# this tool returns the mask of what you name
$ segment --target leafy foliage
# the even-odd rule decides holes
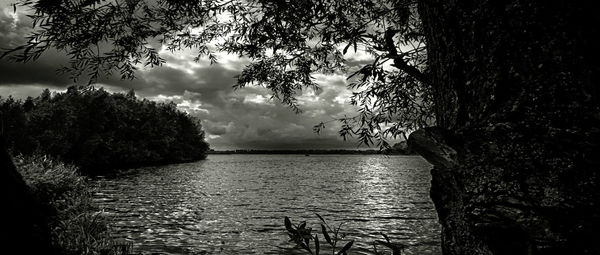
[[[307,228],[305,220],[301,222],[296,226],[294,226],[289,218],[285,216],[284,220],[284,224],[290,238],[290,242],[294,242],[297,248],[303,249],[310,254],[319,255],[322,250],[320,240],[319,242],[318,234],[312,235],[312,228]],[[317,214],[316,215],[321,222],[320,227],[322,235],[325,241],[331,248],[331,255],[346,255],[352,247],[354,240],[347,242],[340,248],[338,244],[347,236],[340,231],[344,222],[340,223],[337,227],[331,227],[321,215]],[[382,234],[386,241],[376,240],[373,244],[372,254],[379,255],[387,254],[382,251],[378,251],[377,246],[381,245],[391,250],[392,255],[400,255],[402,251],[406,246],[402,244],[391,242],[387,235]],[[314,249],[311,249],[310,241],[313,240],[314,246],[313,244]]]
[[[0,98],[0,107],[7,145],[15,153],[23,153],[28,155],[37,152],[54,156],[82,167],[82,171],[90,173],[100,173],[111,169],[141,165],[195,160],[204,158],[208,149],[199,121],[176,109],[176,105],[172,102],[167,104],[137,99],[132,92],[127,95],[117,93],[111,94],[103,90],[92,87],[71,87],[65,92],[52,95],[46,89],[40,96],[22,101],[10,98],[4,99]]]
[[[92,191],[84,177],[79,175],[75,166],[65,164],[44,156],[35,155],[28,157],[19,156],[15,157],[15,165],[27,184],[46,218],[51,232],[51,240],[54,251],[46,251],[50,254],[119,254],[112,251],[112,241],[111,232],[106,220],[103,216],[97,213],[98,209],[92,203]]]
[[[139,65],[158,66],[164,61],[151,45],[158,44],[172,51],[184,48],[197,49],[197,59],[208,57],[213,62],[217,61],[216,52],[223,51],[248,57],[253,61],[239,74],[237,88],[252,84],[261,85],[271,90],[274,96],[297,112],[301,111],[295,97],[303,88],[320,89],[311,74],[349,72],[344,57],[350,50],[370,54],[373,60],[349,76],[349,89],[353,90],[352,104],[358,105],[361,109],[356,116],[338,118],[344,124],[340,133],[343,137],[356,136],[361,143],[388,147],[385,137],[403,135],[410,130],[433,124],[431,88],[427,73],[424,35],[414,0],[389,1],[385,0],[306,0],[300,1],[224,0],[159,0],[155,1],[127,0],[106,1],[96,0],[21,0],[15,6],[31,8],[34,30],[26,44],[4,53],[15,61],[32,61],[50,47],[64,51],[71,59],[70,65],[60,70],[73,74],[74,79],[84,75],[92,82],[101,74],[108,74],[117,71],[122,78],[133,78]],[[322,123],[314,128],[318,132],[326,123]]]

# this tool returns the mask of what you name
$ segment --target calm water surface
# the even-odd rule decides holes
[[[368,254],[365,249],[372,247],[373,240],[382,239],[378,232],[387,233],[392,241],[409,245],[404,254],[440,254],[439,241],[440,228],[434,208],[428,194],[430,183],[429,164],[420,157],[411,156],[355,155],[221,155],[209,155],[207,160],[192,163],[153,167],[130,170],[116,178],[100,178],[94,181],[99,188],[95,198],[113,223],[119,236],[133,242],[135,252],[141,253],[180,254],[302,254],[293,251],[283,226],[283,216],[289,216],[295,224],[304,219],[314,229],[318,229],[318,219],[313,213],[319,213],[333,226],[345,221],[341,231],[348,235],[345,240],[356,240],[352,254]]]

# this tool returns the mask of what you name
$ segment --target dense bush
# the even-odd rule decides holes
[[[52,246],[55,251],[49,251],[48,254],[116,254],[110,235],[110,230],[103,216],[98,213],[92,202],[92,193],[84,177],[79,175],[75,166],[65,164],[49,158],[40,156],[16,156],[15,165],[31,191],[42,213],[46,217],[46,221],[51,233]]]
[[[0,98],[0,110],[2,114],[2,124],[9,149],[16,153],[30,155],[35,152],[51,155],[64,161],[78,165],[86,172],[101,173],[110,169],[155,164],[179,162],[203,159],[208,149],[199,121],[178,110],[174,103],[158,103],[144,99],[137,99],[132,91],[127,94],[111,93],[90,86],[84,87],[71,86],[66,92],[52,94],[46,89],[41,95],[35,98],[30,97],[23,101],[9,97],[5,99]]]

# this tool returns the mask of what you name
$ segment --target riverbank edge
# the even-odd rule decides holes
[[[157,167],[169,165],[174,164],[179,164],[190,163],[208,159],[207,158],[209,153],[206,153],[201,156],[193,158],[178,160],[168,160],[149,162],[136,163],[132,164],[121,165],[116,167],[112,167],[105,169],[102,171],[91,169],[81,169],[81,174],[91,177],[104,176],[110,176],[118,174],[118,173],[126,170],[133,169],[148,167]]]
[[[27,192],[31,197],[32,206],[39,217],[39,226],[46,232],[48,246],[44,248],[44,254],[101,254],[114,255],[119,254],[109,221],[99,212],[101,211],[93,201],[92,195],[94,191],[94,187],[90,185],[88,177],[80,173],[77,166],[60,161],[47,156],[39,155],[32,155],[28,156],[19,155],[11,157],[15,168],[27,188]]]

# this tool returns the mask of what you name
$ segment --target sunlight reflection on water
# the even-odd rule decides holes
[[[379,232],[387,233],[392,240],[409,245],[404,254],[440,254],[439,241],[440,226],[428,194],[430,185],[429,164],[419,157],[410,156],[354,155],[313,155],[309,157],[302,155],[210,155],[207,160],[191,163],[129,170],[117,178],[100,178],[95,182],[99,187],[96,200],[113,221],[119,237],[134,241],[135,252],[171,254],[293,254],[283,224],[283,216],[288,216],[295,222],[307,220],[309,226],[318,227],[318,220],[314,213],[318,213],[331,223],[346,222],[342,228],[349,240],[355,240],[354,254],[364,254],[374,240],[381,239]]]

